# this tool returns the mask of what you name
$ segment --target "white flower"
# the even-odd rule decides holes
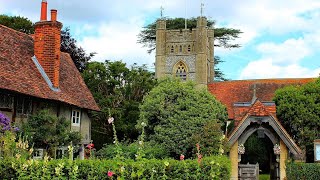
[[[139,141],[139,145],[142,145],[144,143],[141,141]]]
[[[142,127],[145,127],[146,125],[145,121],[144,123],[143,121],[141,124]]]
[[[123,165],[120,170],[122,172],[126,171],[125,170],[125,167]]]
[[[113,117],[109,117],[108,120],[109,125],[110,124],[113,123],[114,119]]]

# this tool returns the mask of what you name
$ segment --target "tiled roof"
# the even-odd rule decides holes
[[[256,86],[256,97],[261,101],[272,101],[275,91],[280,88],[289,85],[298,85],[305,84],[314,80],[314,78],[299,78],[295,79],[268,79],[246,80],[240,80],[220,82],[215,82],[208,85],[208,90],[221,102],[227,107],[229,119],[234,119],[234,111],[233,104],[237,102],[251,102],[253,97],[254,91],[254,83]]]
[[[28,95],[40,98],[54,100],[77,106],[82,108],[99,111],[99,109],[91,93],[87,87],[68,53],[61,53],[60,76],[60,92],[55,92],[51,90],[39,72],[31,58],[34,54],[33,41],[32,37],[4,26],[0,25],[0,89],[5,89]]]

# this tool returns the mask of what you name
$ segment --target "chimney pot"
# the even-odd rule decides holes
[[[41,7],[41,12],[40,21],[46,21],[47,19],[47,1],[46,0],[42,0]]]
[[[51,21],[57,21],[57,10],[53,9],[51,11]]]

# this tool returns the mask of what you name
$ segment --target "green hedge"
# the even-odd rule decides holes
[[[73,160],[75,161],[67,160],[36,161],[32,160],[26,161],[13,159],[9,160],[0,160],[0,179],[95,179],[99,180],[106,179],[156,179],[199,179],[203,180],[208,179],[230,180],[230,162],[228,158],[223,156],[216,156],[211,157],[203,158],[200,165],[198,164],[197,160],[186,160],[182,161],[172,160],[158,160],[154,159],[137,161],[127,160],[124,162],[112,160]],[[108,177],[108,171],[111,171],[115,174],[111,177]]]
[[[319,180],[320,178],[320,163],[300,163],[289,162],[286,166],[286,171],[287,179],[290,180]]]

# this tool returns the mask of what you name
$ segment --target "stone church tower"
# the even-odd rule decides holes
[[[204,17],[198,17],[196,29],[182,29],[166,30],[166,21],[162,19],[157,20],[156,39],[156,65],[155,72],[156,78],[161,78],[167,76],[173,76],[181,78],[183,80],[194,80],[198,86],[206,87],[208,83],[212,82],[214,78],[214,32],[213,28],[207,26],[207,19]]]

